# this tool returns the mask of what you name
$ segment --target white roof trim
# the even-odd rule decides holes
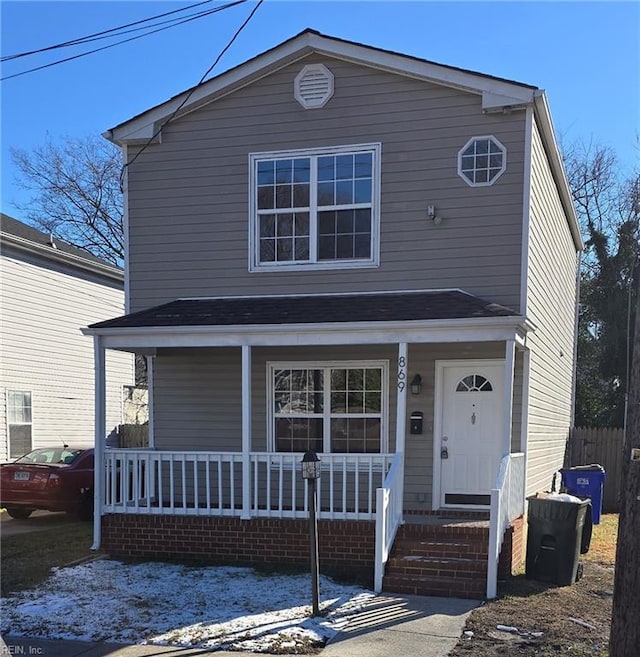
[[[1,231],[0,235],[3,245],[9,246],[24,252],[32,253],[53,262],[58,262],[67,265],[108,278],[120,283],[124,282],[124,274],[123,270],[117,267],[101,263],[59,250],[55,248],[39,244],[27,239]]]
[[[227,326],[163,327],[83,329],[85,335],[100,336],[105,348],[135,349],[141,348],[241,346],[289,346],[355,344],[385,344],[402,342],[415,343],[458,343],[515,340],[520,344],[525,345],[527,332],[535,330],[535,326],[525,318],[519,316],[461,319],[453,320],[428,320],[397,322],[356,322],[325,324],[306,324]]]
[[[581,234],[579,222],[573,201],[572,195],[561,156],[556,139],[546,94],[544,90],[538,90],[535,94],[534,108],[535,116],[538,121],[543,143],[571,232],[576,250],[580,251],[584,249],[584,244]]]
[[[173,114],[189,93],[192,93],[180,114],[185,113],[213,100],[217,97],[266,75],[303,57],[313,51],[329,56],[426,81],[451,87],[482,95],[484,109],[495,109],[513,105],[519,106],[533,102],[535,88],[458,69],[363,45],[342,41],[313,32],[307,31],[290,40],[204,83],[191,91],[187,91],[103,133],[104,137],[118,144],[138,143],[153,136],[159,126]]]

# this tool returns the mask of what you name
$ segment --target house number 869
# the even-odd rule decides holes
[[[397,377],[398,381],[397,385],[399,390],[402,391],[405,389],[406,383],[406,360],[403,356],[398,359],[398,372]]]

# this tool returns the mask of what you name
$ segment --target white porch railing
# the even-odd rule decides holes
[[[403,497],[401,472],[403,457],[401,453],[396,453],[391,466],[382,487],[377,489],[375,543],[374,590],[377,594],[382,591],[383,579],[385,566],[398,528],[401,523],[403,515]]]
[[[105,450],[102,512],[166,515],[215,515],[240,516],[245,508],[249,508],[251,517],[308,518],[308,492],[300,473],[301,454],[254,452],[250,454],[250,500],[243,500],[243,456],[241,452],[166,451],[119,449]],[[318,506],[320,519],[371,520],[376,517],[376,490],[383,485],[394,454],[326,454],[322,457],[322,475],[318,483]]]
[[[504,456],[501,462],[495,486],[491,493],[489,544],[487,580],[487,598],[492,599],[496,597],[497,591],[497,578],[498,562],[505,532],[512,521],[524,513],[524,497],[525,457],[524,453],[512,453]]]

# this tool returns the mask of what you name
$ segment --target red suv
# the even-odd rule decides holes
[[[40,448],[32,451],[13,462],[0,465],[0,504],[12,518],[27,519],[34,510],[63,511],[77,514],[80,519],[91,519],[93,512],[94,457],[93,449],[77,448],[65,446],[56,448]]]

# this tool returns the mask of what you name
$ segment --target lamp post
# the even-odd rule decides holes
[[[317,505],[316,482],[320,475],[321,463],[315,451],[309,449],[304,455],[301,464],[302,478],[307,480],[309,495],[309,522],[310,544],[310,554],[312,586],[312,616],[320,616],[319,601],[319,571],[318,548],[317,519]]]

